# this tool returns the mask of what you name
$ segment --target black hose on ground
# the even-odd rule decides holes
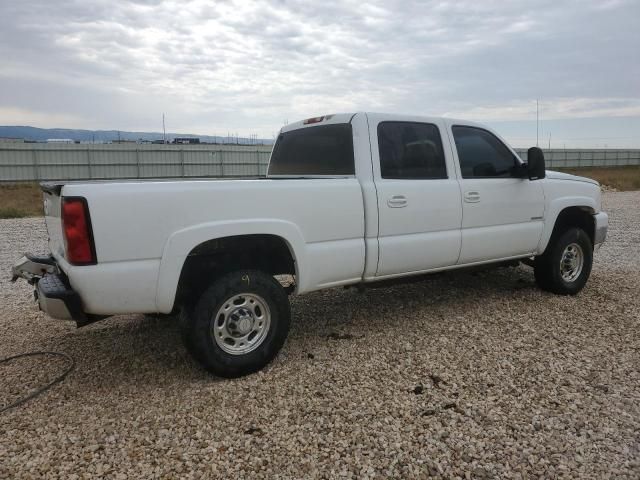
[[[55,385],[63,381],[66,376],[75,368],[75,360],[69,355],[61,352],[43,351],[37,351],[33,352],[23,353],[8,357],[0,360],[0,364],[7,363],[16,359],[25,357],[47,355],[61,357],[68,361],[68,366],[63,372],[47,384],[35,390],[28,395],[4,407],[0,408],[0,414],[1,414],[8,410],[19,406],[23,404],[46,391]]]

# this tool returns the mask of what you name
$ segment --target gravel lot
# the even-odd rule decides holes
[[[0,415],[0,478],[59,477],[151,478],[155,477],[234,478],[279,475],[283,477],[365,477],[522,478],[535,477],[640,478],[640,192],[605,193],[604,204],[611,217],[608,243],[596,254],[596,264],[586,289],[578,297],[560,297],[538,291],[528,267],[507,268],[492,272],[445,274],[417,283],[362,293],[339,289],[293,298],[293,331],[279,357],[265,371],[236,381],[219,380],[203,372],[184,350],[173,318],[117,317],[79,330],[71,323],[50,320],[33,308],[30,287],[24,282],[9,284],[6,273],[14,259],[23,251],[45,251],[46,234],[41,219],[0,220],[0,357],[33,350],[59,350],[74,356],[78,365],[63,383],[25,405]],[[64,368],[63,360],[27,358],[0,365],[0,404],[6,404],[48,380]]]

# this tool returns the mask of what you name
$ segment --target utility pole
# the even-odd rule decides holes
[[[165,115],[163,112],[162,116],[163,134],[163,144],[166,144],[166,137],[165,120]]]
[[[539,102],[537,98],[536,103],[536,147],[539,147]]]
[[[549,134],[548,146],[548,150],[551,150],[551,131]]]

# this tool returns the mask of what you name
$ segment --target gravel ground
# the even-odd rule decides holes
[[[79,330],[69,323],[50,320],[33,309],[30,288],[23,282],[11,285],[3,273],[0,280],[0,357],[31,350],[56,350],[72,354],[78,365],[65,381],[28,404],[0,415],[0,478],[58,477],[163,478],[321,477],[484,478],[572,477],[589,478],[640,478],[640,452],[640,192],[604,193],[604,205],[610,216],[610,239],[598,253],[590,282],[578,297],[560,297],[538,291],[527,266],[487,272],[445,274],[417,283],[360,293],[338,289],[293,298],[293,328],[282,353],[265,371],[234,381],[211,378],[185,353],[173,319],[123,315]],[[0,402],[5,404],[52,378],[65,362],[46,358],[27,358],[0,365]],[[46,250],[42,219],[0,220],[0,268],[5,271],[20,252]]]

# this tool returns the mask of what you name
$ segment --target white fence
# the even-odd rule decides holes
[[[640,165],[640,149],[550,149],[552,150],[544,149],[545,161],[547,168],[567,168],[599,166],[606,167],[634,165]],[[516,151],[524,161],[527,157],[527,149],[516,149]]]
[[[141,178],[194,177],[223,177],[228,176],[239,177],[264,176],[272,146],[210,145],[191,145],[83,144],[17,144],[0,144],[0,182],[8,182],[53,180]]]
[[[271,146],[212,145],[146,145],[124,144],[91,145],[69,144],[16,144],[0,144],[0,182],[11,182],[53,180],[143,178],[190,177],[252,177],[265,175]],[[640,150],[564,150],[552,149],[544,152],[548,168],[640,165]],[[526,149],[516,149],[522,158],[526,160]]]

